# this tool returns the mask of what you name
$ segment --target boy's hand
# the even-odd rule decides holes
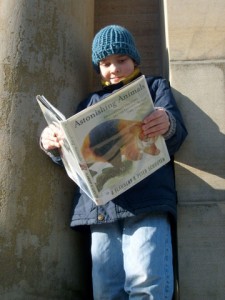
[[[170,125],[170,121],[168,116],[165,110],[158,108],[156,110],[146,117],[143,121],[142,129],[145,136],[152,137],[165,134],[169,129]]]
[[[47,150],[52,150],[57,148],[60,149],[63,143],[63,133],[61,129],[57,124],[53,123],[44,129],[41,135],[41,143],[44,149]]]

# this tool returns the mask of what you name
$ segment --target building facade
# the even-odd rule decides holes
[[[179,106],[183,114],[189,133],[188,137],[175,159],[176,178],[178,194],[178,251],[180,296],[180,300],[223,300],[225,287],[225,229],[225,74],[225,2],[221,0],[164,0],[124,0],[85,0],[61,1],[29,0],[0,0],[0,125],[0,136],[1,140],[0,155],[1,168],[0,177],[0,298],[4,300],[69,299],[91,299],[89,239],[80,232],[74,232],[69,227],[74,185],[68,178],[63,169],[54,165],[39,149],[39,137],[42,130],[46,125],[35,99],[35,95],[43,94],[50,100],[68,117],[72,114],[80,100],[92,90],[98,87],[98,81],[92,69],[91,60],[91,44],[94,34],[102,27],[109,24],[117,24],[127,27],[135,36],[142,58],[142,72],[146,74],[161,75],[169,79]]]

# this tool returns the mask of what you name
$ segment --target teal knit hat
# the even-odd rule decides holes
[[[100,61],[110,55],[117,54],[123,54],[127,55],[133,59],[139,66],[140,62],[140,56],[136,48],[135,42],[133,37],[131,33],[125,28],[117,25],[109,25],[100,30],[95,36],[92,45],[92,62],[95,70],[100,74],[99,63]]]

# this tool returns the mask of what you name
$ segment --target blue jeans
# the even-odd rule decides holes
[[[91,225],[92,244],[91,249],[93,266],[92,273],[94,297],[95,300],[121,300],[125,299],[140,300],[171,300],[173,293],[173,273],[172,254],[171,235],[170,226],[167,215],[162,213],[152,213],[120,220],[114,223],[99,225]]]

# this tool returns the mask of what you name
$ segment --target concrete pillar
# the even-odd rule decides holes
[[[180,152],[176,157],[176,176],[178,192],[178,243],[179,255],[181,300],[199,300],[224,299],[225,245],[225,158],[224,150],[225,146],[225,58],[225,2],[221,0],[210,1],[206,0],[175,0],[171,1],[165,1],[167,22],[167,32],[169,56],[170,80],[179,105],[183,113],[189,133],[188,137]]]
[[[40,151],[38,141],[40,133],[46,124],[35,99],[35,95],[43,94],[50,100],[67,116],[73,113],[77,104],[84,96],[90,88],[92,70],[90,58],[93,29],[93,1],[89,0],[82,1],[8,0],[1,0],[0,5],[0,138],[1,143],[0,152],[0,293],[1,300],[28,299],[90,299],[88,293],[87,258],[84,246],[85,241],[80,233],[73,232],[69,226],[73,194],[75,186],[60,167],[55,166],[46,155]]]

